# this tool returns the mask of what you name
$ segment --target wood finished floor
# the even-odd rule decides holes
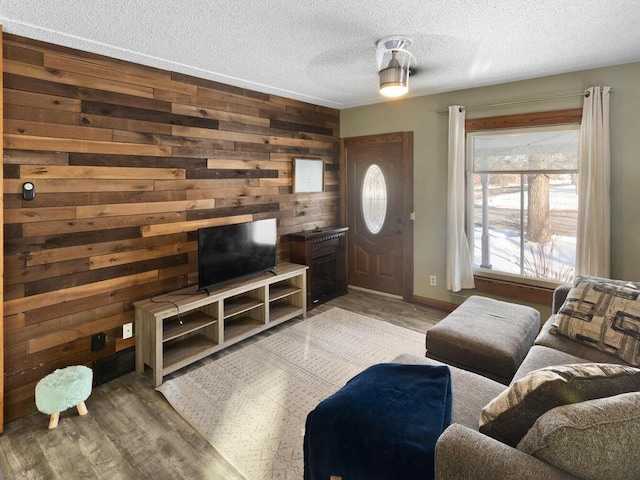
[[[86,403],[89,410],[89,415],[80,418],[74,408],[62,413],[59,426],[50,432],[47,428],[48,416],[36,412],[6,424],[4,434],[0,435],[0,470],[6,479],[59,479],[64,480],[87,479],[150,479],[154,480],[177,479],[197,480],[202,479],[244,479],[242,475],[231,465],[167,403],[163,396],[152,388],[150,371],[143,375],[130,373],[108,383],[95,388]],[[417,331],[424,332],[445,316],[446,312],[364,292],[351,290],[348,294],[321,305],[309,312],[308,318],[334,307],[338,307],[366,315]],[[295,319],[224,350],[187,368],[196,368],[204,363],[212,361],[301,320]],[[185,369],[173,375],[184,373]]]

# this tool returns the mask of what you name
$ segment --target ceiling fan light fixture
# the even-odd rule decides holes
[[[396,58],[395,52],[387,68],[380,70],[379,74],[380,90],[381,94],[388,97],[398,97],[408,93],[408,86],[409,74],[408,69],[402,68]]]
[[[390,97],[398,97],[407,93],[409,89],[408,84],[411,62],[416,62],[414,57],[406,48],[411,44],[411,39],[403,36],[390,36],[379,40],[376,44],[377,46],[377,57],[380,93],[385,96]]]

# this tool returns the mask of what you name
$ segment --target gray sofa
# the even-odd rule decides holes
[[[437,441],[435,456],[435,479],[485,479],[522,479],[629,478],[629,471],[636,472],[635,467],[624,465],[612,467],[598,460],[598,455],[608,455],[612,450],[626,450],[629,462],[640,463],[640,454],[637,449],[637,437],[633,439],[619,436],[613,440],[609,438],[595,438],[590,446],[596,449],[595,454],[581,442],[577,442],[567,461],[577,463],[577,468],[561,468],[479,432],[479,421],[483,408],[509,387],[478,374],[450,366],[453,396],[453,408],[452,423]],[[551,318],[545,323],[531,348],[516,373],[510,385],[535,370],[545,367],[569,364],[600,363],[628,365],[617,357],[583,344],[561,335],[550,333],[553,318],[564,301],[572,285],[561,285],[554,293]],[[640,416],[635,409],[630,422],[623,422],[623,427],[615,426],[624,435],[637,435]],[[437,360],[410,355],[401,355],[396,362],[441,365]],[[631,393],[634,404],[640,406],[640,392]],[[618,445],[602,445],[602,442],[614,442]],[[567,472],[581,472],[578,477]],[[622,396],[620,400],[629,400]]]

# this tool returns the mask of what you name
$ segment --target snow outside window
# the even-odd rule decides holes
[[[578,209],[578,159],[579,125],[510,129],[474,132],[467,135],[467,165],[468,199],[467,203],[468,235],[474,258],[474,265],[477,270],[491,271],[556,282],[572,281],[575,274],[576,244]]]

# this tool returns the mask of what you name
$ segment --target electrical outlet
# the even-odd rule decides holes
[[[104,348],[106,344],[106,337],[104,332],[100,332],[92,336],[91,341],[91,351],[98,351]]]
[[[433,286],[437,286],[437,280],[436,275],[431,275],[430,278],[430,285]]]
[[[133,336],[133,323],[129,322],[131,323],[124,324],[122,328],[123,328],[123,339],[127,339]]]

